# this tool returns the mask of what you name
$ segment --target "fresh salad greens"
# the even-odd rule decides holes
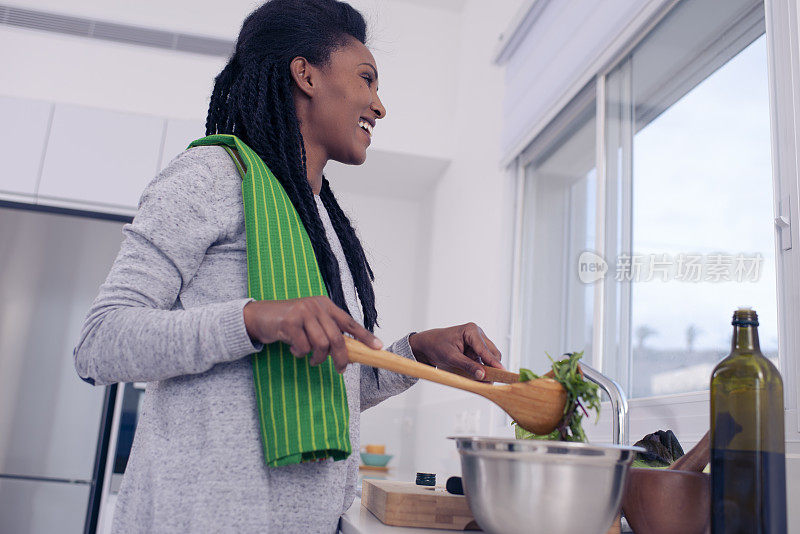
[[[583,352],[564,353],[565,358],[556,362],[548,355],[552,363],[553,378],[562,384],[567,393],[567,400],[564,411],[564,416],[554,431],[546,435],[537,435],[527,431],[514,422],[516,438],[582,442],[588,441],[581,424],[584,416],[588,417],[588,410],[594,410],[599,419],[600,399],[597,385],[585,379],[578,369],[578,360],[583,356]],[[528,369],[520,369],[520,383],[540,377]]]

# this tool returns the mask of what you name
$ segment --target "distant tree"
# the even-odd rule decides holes
[[[701,330],[697,328],[695,324],[689,324],[685,331],[685,335],[687,350],[689,352],[693,352],[694,348],[694,344]]]
[[[646,340],[656,334],[658,334],[656,330],[648,325],[641,325],[635,329],[635,335],[637,339],[637,346],[640,350],[644,348],[644,344]]]

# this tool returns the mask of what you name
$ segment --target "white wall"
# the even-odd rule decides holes
[[[415,327],[420,313],[424,313],[424,307],[419,299],[425,282],[425,266],[420,252],[426,247],[424,216],[420,203],[415,200],[389,198],[344,192],[338,194],[340,203],[358,231],[376,278],[375,291],[380,326],[375,333],[387,345],[404,336]],[[405,291],[397,291],[400,287]]]

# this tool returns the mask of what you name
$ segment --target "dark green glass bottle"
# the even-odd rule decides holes
[[[748,308],[740,308],[734,312],[732,349],[731,354],[717,365],[712,375],[710,392],[711,410],[711,522],[713,534],[782,534],[787,532],[783,387],[779,371],[760,351],[757,329],[758,321],[756,312]]]

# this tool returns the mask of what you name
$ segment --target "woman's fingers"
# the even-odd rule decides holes
[[[343,336],[343,332],[350,334],[356,339],[375,349],[382,348],[382,342],[343,310],[334,304],[328,297],[319,296],[279,301],[256,301],[248,303],[244,308],[245,327],[252,338],[264,343],[282,341],[290,346],[290,352],[297,357],[303,357],[311,353],[309,360],[310,365],[320,365],[330,354],[337,371],[343,372],[349,361]]]
[[[326,297],[313,297],[304,302],[303,315],[304,333],[310,343],[310,349],[313,353],[310,358],[309,363],[315,366],[321,364],[330,355],[337,372],[343,373],[349,361],[346,345],[344,341],[343,332],[348,333],[369,346],[376,348],[382,347],[382,342],[345,312]]]
[[[444,328],[433,329],[414,334],[408,339],[415,357],[421,362],[438,367],[455,370],[460,373],[465,372],[470,376],[480,380],[485,378],[484,366],[503,369],[501,362],[501,353],[494,344],[475,323],[467,323],[461,325]]]
[[[307,355],[312,349],[312,343],[309,339],[302,325],[286,327],[286,339],[280,340],[290,345],[290,352],[296,357],[301,357]]]
[[[490,351],[496,357],[497,367],[505,369],[501,362],[502,356],[501,352],[499,350],[489,337],[484,335],[484,340],[486,341]]]
[[[329,341],[329,352],[337,372],[343,373],[349,361],[347,350],[342,332],[336,322],[329,316],[320,316],[320,322],[325,332],[326,336]]]
[[[350,334],[356,339],[369,347],[377,350],[383,347],[383,342],[356,321],[348,314],[329,301],[332,308],[331,312],[331,316],[338,326],[341,332]],[[342,339],[342,344],[344,347],[344,342]]]
[[[482,330],[475,323],[470,323],[465,330],[465,340],[469,349],[476,354],[485,365],[498,368],[504,368],[500,362],[501,356],[499,352],[492,342],[487,338]]]
[[[463,354],[454,347],[453,347],[446,350],[444,357],[446,367],[457,368],[462,369],[478,380],[483,380],[485,376],[485,372],[482,365],[476,361]]]
[[[327,333],[316,316],[307,317],[304,326],[305,332],[311,343],[311,350],[312,354],[309,357],[309,363],[313,366],[318,365],[326,359],[329,353],[330,343]]]

